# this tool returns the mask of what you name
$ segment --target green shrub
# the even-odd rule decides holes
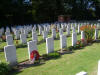
[[[67,50],[72,51],[73,50],[73,46],[71,46],[67,48],[69,49]]]
[[[0,63],[0,75],[8,75],[8,74],[11,69],[6,63]]]
[[[80,48],[80,44],[76,44],[76,49]]]
[[[15,46],[17,47],[15,48],[24,48],[28,46],[25,44],[19,44]]]
[[[73,46],[73,49],[76,50],[77,49],[77,45]]]
[[[44,53],[43,58],[47,60],[50,59],[55,58],[59,58],[61,56],[58,52],[54,52],[54,53],[45,54]]]

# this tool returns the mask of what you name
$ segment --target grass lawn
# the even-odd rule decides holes
[[[20,72],[16,72],[12,75],[74,75],[79,72],[81,71],[85,71],[88,72],[88,75],[98,75],[96,74],[97,72],[97,67],[98,61],[100,58],[100,43],[95,43],[89,46],[84,47],[84,48],[79,50],[75,50],[73,53],[69,54],[65,54],[61,56],[61,58],[49,60],[45,62],[44,63],[44,64],[36,66],[33,66],[25,69]],[[18,62],[21,62],[27,59],[28,59],[28,51],[27,47],[23,47],[25,48],[17,48],[17,58]],[[40,41],[42,40],[42,36],[38,36],[39,39],[38,39],[40,43],[38,45],[38,50],[41,55],[46,53],[46,46],[45,42],[41,43]],[[60,49],[60,40],[55,40],[54,43],[54,50],[56,51]],[[5,58],[4,57],[4,52],[0,52],[0,59],[2,62],[6,62]],[[67,47],[71,46],[71,37],[68,37],[67,40]],[[0,48],[4,48],[2,47],[6,45],[6,43],[5,42],[0,44]],[[78,35],[77,38],[80,39],[80,35]],[[28,41],[32,39],[30,38],[27,39]],[[50,34],[49,36],[51,36]],[[20,42],[19,43],[20,45]]]

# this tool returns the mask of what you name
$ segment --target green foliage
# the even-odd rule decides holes
[[[91,30],[86,30],[85,32],[85,36],[88,42],[91,42],[92,41],[94,36],[94,31],[96,30],[93,29]]]
[[[84,25],[86,26],[82,26],[80,27],[81,31],[84,31],[85,37],[85,39],[81,39],[84,41],[86,38],[87,42],[91,42],[93,40],[95,29],[97,27],[89,25]]]
[[[9,71],[11,71],[11,68],[5,63],[0,63],[0,75],[8,75]]]
[[[71,47],[68,47],[68,50],[72,51],[73,50],[73,46],[69,46]]]
[[[25,44],[19,44],[15,46],[17,47],[15,48],[24,48],[28,46]]]
[[[84,45],[83,41],[80,40],[76,42],[78,43],[74,46],[72,46],[68,47],[68,50],[72,51],[73,50],[80,49],[80,48],[85,46],[85,43]]]
[[[50,59],[55,59],[60,57],[61,56],[58,52],[54,52],[54,53],[45,54],[44,53],[43,58],[47,60]]]
[[[71,15],[72,17],[72,19],[82,20],[86,19],[84,20],[91,19],[89,20],[95,19],[99,19],[100,15],[99,12],[100,6],[99,4],[100,0],[86,0],[84,3],[84,0],[78,0],[78,3],[77,0],[32,0],[32,5],[27,4],[23,4],[23,0],[7,0],[6,2],[3,0],[1,0],[0,3],[0,15],[1,13],[0,20],[0,24],[3,26],[5,26],[9,24],[20,24],[31,23],[36,22],[34,23],[48,22],[52,22],[57,21],[58,16],[61,15]],[[95,11],[91,8],[87,9],[88,3],[91,1],[93,1],[93,4],[90,6],[93,7],[96,9]]]

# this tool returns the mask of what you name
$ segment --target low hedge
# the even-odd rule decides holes
[[[60,57],[61,55],[57,52],[53,52],[55,53],[51,53],[42,55],[43,59],[47,60],[50,59],[55,59]]]

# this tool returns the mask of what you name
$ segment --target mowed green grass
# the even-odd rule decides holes
[[[76,50],[72,53],[70,54],[65,54],[61,56],[61,58],[49,60],[44,62],[44,64],[36,66],[33,66],[25,69],[20,72],[15,73],[12,75],[74,75],[79,72],[81,71],[85,71],[88,72],[88,75],[96,75],[97,71],[97,67],[98,61],[100,58],[100,43],[95,43],[91,45],[83,48],[84,49]],[[16,53],[17,51],[17,58],[18,62],[21,62],[27,59],[28,59],[28,51],[27,47],[23,48],[17,48]],[[40,54],[41,55],[46,53],[46,46],[45,42],[38,44],[38,50]],[[55,40],[54,43],[54,50],[56,51],[60,49],[60,40]],[[4,55],[4,52],[0,52],[0,59],[2,62],[6,62]],[[67,47],[71,46],[71,37],[67,37]],[[42,36],[38,36],[39,39],[37,40],[41,41],[42,40]],[[6,46],[6,43],[2,43],[0,47],[4,46],[5,44]],[[80,39],[80,35],[78,35],[77,38]],[[30,38],[27,39],[28,41],[32,39]],[[49,36],[51,36],[50,34]]]

